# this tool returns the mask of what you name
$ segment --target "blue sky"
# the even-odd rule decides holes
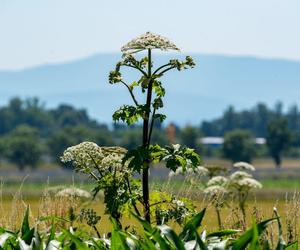
[[[171,38],[183,51],[191,52],[237,55],[248,55],[262,57],[300,60],[300,0],[188,0],[184,1],[172,0],[153,0],[149,1],[135,0],[120,1],[110,0],[0,0],[0,69],[19,69],[47,63],[54,63],[68,61],[101,52],[115,52],[126,42],[136,36],[149,30]]]

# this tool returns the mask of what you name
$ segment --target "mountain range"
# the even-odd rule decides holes
[[[300,62],[276,59],[267,59],[242,56],[232,56],[199,54],[192,54],[197,66],[193,69],[182,72],[175,71],[162,78],[167,90],[165,101],[165,112],[168,116],[168,120],[181,124],[191,123],[196,124],[203,120],[208,120],[221,115],[228,105],[232,105],[238,110],[252,107],[258,102],[263,102],[272,106],[278,101],[282,101],[286,107],[295,104],[300,105]],[[111,114],[119,106],[126,103],[131,104],[130,96],[124,87],[120,85],[108,85],[108,72],[114,68],[116,63],[122,56],[116,52],[110,54],[99,54],[69,62],[42,66],[15,71],[0,71],[0,105],[6,104],[10,98],[15,96],[26,97],[39,97],[49,108],[64,103],[87,109],[91,116],[101,122],[111,123]],[[178,55],[170,54],[166,55],[160,54],[155,54],[154,59],[159,65]],[[134,80],[137,76],[133,71],[127,70],[124,76],[129,82]],[[137,98],[143,98],[139,93]]]

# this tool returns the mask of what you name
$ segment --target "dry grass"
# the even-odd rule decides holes
[[[111,224],[107,215],[104,215],[104,205],[102,201],[94,201],[87,204],[73,197],[57,197],[50,194],[49,190],[45,190],[43,196],[39,199],[23,199],[22,194],[22,186],[11,199],[7,200],[2,199],[1,195],[3,188],[2,182],[0,188],[0,207],[1,211],[0,221],[0,225],[13,230],[19,228],[25,211],[28,205],[30,209],[31,223],[35,223],[39,221],[39,228],[48,230],[53,220],[62,227],[68,227],[73,223],[54,218],[63,218],[70,221],[71,210],[77,214],[82,207],[92,207],[102,218],[98,226],[99,231],[102,233],[109,232],[111,228]],[[269,201],[263,200],[256,201],[255,198],[247,203],[246,225],[244,224],[241,212],[234,200],[227,201],[221,211],[222,224],[223,228],[239,229],[243,230],[252,225],[253,221],[259,222],[265,219],[274,217],[273,211],[273,207],[276,206],[281,216],[284,231],[284,235],[287,242],[292,242],[297,239],[300,233],[300,193],[295,193],[286,199]],[[198,196],[190,195],[190,187],[185,183],[182,190],[177,191],[179,194],[193,200],[197,210],[201,210],[207,206],[207,212],[203,222],[202,230],[213,231],[218,230],[218,224],[216,212],[213,204],[203,197],[199,192]],[[268,238],[274,247],[277,241],[278,229],[276,223],[273,223],[262,237]],[[124,225],[132,225],[137,223],[132,218],[124,217],[123,220]],[[167,182],[164,186],[159,188],[169,192],[172,185]],[[173,224],[176,231],[181,228],[177,225]],[[41,218],[49,218],[40,222]],[[78,226],[78,221],[75,225]]]

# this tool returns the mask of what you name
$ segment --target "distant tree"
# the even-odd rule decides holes
[[[36,129],[27,125],[20,125],[13,130],[7,135],[3,138],[4,148],[4,153],[5,157],[11,162],[17,165],[19,169],[23,171],[26,166],[28,166],[32,168],[36,167],[37,163],[38,163],[43,152],[43,147],[39,139],[38,132]]]
[[[282,153],[290,147],[292,138],[290,129],[288,127],[288,123],[287,119],[281,118],[277,118],[270,122],[268,126],[267,133],[267,145],[270,153],[275,162],[276,166],[276,168],[280,169],[282,160]]]
[[[130,150],[135,148],[141,145],[142,143],[141,139],[140,138],[142,134],[142,131],[138,128],[132,128],[123,131],[119,138],[120,140],[120,145]]]
[[[258,103],[255,109],[254,110],[254,132],[256,136],[261,137],[265,137],[267,133],[267,126],[270,119],[271,113],[266,105],[262,103]]]
[[[229,106],[227,110],[225,112],[223,116],[223,132],[230,131],[236,128],[238,124],[238,120],[237,117],[238,117],[235,111],[233,106]]]
[[[168,143],[168,139],[166,134],[164,130],[159,128],[154,128],[152,134],[152,142],[155,144],[163,145],[167,145]]]
[[[233,162],[242,161],[251,162],[252,159],[255,153],[254,146],[254,142],[250,132],[246,130],[241,130],[237,129],[232,131],[225,134],[224,138],[224,142],[222,148],[223,156],[227,159],[229,159]]]
[[[56,161],[60,163],[59,158],[63,153],[66,148],[77,144],[84,141],[92,141],[97,143],[102,146],[107,146],[112,144],[112,139],[109,131],[104,131],[100,132],[101,130],[98,131],[94,129],[89,128],[85,126],[69,126],[64,128],[60,129],[49,138],[47,143],[49,148],[50,156]]]
[[[198,140],[201,136],[200,131],[195,127],[189,126],[189,125],[181,129],[180,134],[180,140],[181,144],[191,148],[197,149],[199,150],[200,145],[198,142]]]
[[[23,123],[38,129],[41,136],[47,136],[52,132],[55,122],[55,120],[45,108],[45,105],[37,98],[30,98],[23,101],[24,110],[23,111],[23,118],[22,123]]]
[[[87,113],[87,111],[83,109],[76,109],[72,106],[68,105],[61,105],[55,109],[50,111],[56,122],[56,126],[60,128],[65,127],[83,125],[90,127],[97,127],[97,122],[93,120],[91,120]]]
[[[289,128],[294,131],[299,131],[300,125],[300,116],[298,108],[296,105],[294,105],[290,107],[287,114],[288,124]]]
[[[283,103],[279,101],[278,102],[277,101],[275,105],[274,112],[276,117],[279,118],[283,116]]]

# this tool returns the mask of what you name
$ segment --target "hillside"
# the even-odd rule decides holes
[[[287,106],[295,103],[300,104],[300,94],[297,90],[300,83],[300,62],[242,57],[234,57],[226,56],[193,54],[197,65],[195,69],[182,72],[174,72],[165,78],[168,90],[166,100],[167,105],[166,110],[170,120],[183,124],[188,122],[197,124],[200,120],[213,118],[221,114],[229,104],[235,105],[237,109],[248,108],[258,102],[264,102],[271,106],[280,99]],[[55,106],[60,103],[69,103],[77,107],[87,108],[90,114],[100,121],[111,122],[111,112],[120,105],[130,100],[126,91],[122,86],[109,86],[107,79],[109,71],[114,68],[114,64],[119,60],[120,54],[99,54],[94,56],[75,61],[62,64],[48,65],[17,71],[0,71],[0,105],[4,104],[13,96],[29,97],[36,96],[47,103],[47,107]],[[155,58],[160,62],[168,60],[166,56],[156,54]],[[127,72],[130,79],[135,78],[131,72]]]

